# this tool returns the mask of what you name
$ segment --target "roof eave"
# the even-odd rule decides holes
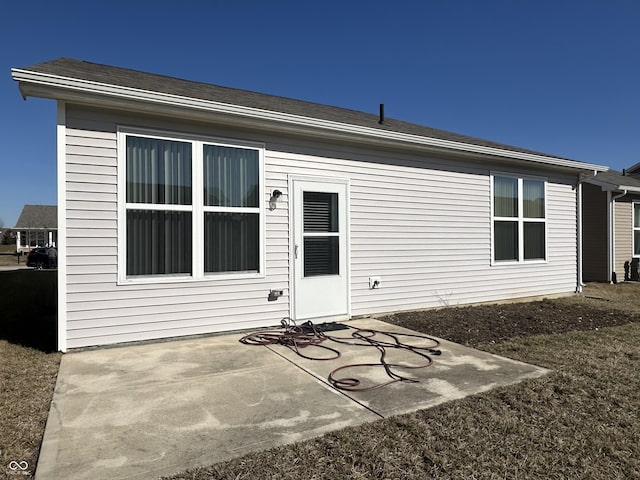
[[[352,138],[356,137],[365,138],[370,142],[384,141],[398,144],[418,146],[439,150],[446,150],[465,155],[479,155],[531,162],[551,166],[588,171],[607,171],[609,167],[548,156],[497,148],[392,131],[273,111],[159,92],[37,72],[26,69],[12,69],[12,78],[18,82],[23,97],[31,96],[49,98],[65,101],[90,101],[107,106],[118,106],[147,104],[149,111],[155,111],[159,106],[191,112],[190,117],[206,114],[209,119],[212,115],[227,118],[235,118],[238,125],[250,125],[264,128],[266,121],[270,128],[282,131],[301,131],[309,129],[339,136]]]
[[[593,185],[598,186],[604,191],[617,192],[640,193],[640,187],[636,186],[618,184],[601,180],[596,177],[591,177],[593,178],[586,179],[585,182]]]
[[[618,186],[617,190],[622,191],[620,192],[625,191],[629,193],[640,193],[640,187],[636,186],[631,186],[621,185],[619,186]]]

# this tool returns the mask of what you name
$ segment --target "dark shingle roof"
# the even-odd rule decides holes
[[[108,66],[69,58],[60,58],[55,60],[36,64],[20,69],[36,72],[143,90],[255,108],[264,110],[362,126],[383,130],[494,148],[569,160],[565,158],[433,128],[385,117],[384,125],[378,123],[379,115],[282,97],[186,80],[117,67]]]
[[[626,169],[627,173],[634,175],[636,175],[640,173],[640,161],[632,166]]]
[[[625,187],[631,187],[640,189],[640,179],[638,179],[628,175],[623,175],[622,172],[614,170],[609,170],[605,172],[599,172],[593,179],[600,182],[605,183],[618,190],[622,190]]]
[[[43,205],[25,205],[17,222],[14,228],[27,228],[31,229],[44,228],[57,228],[57,206]]]

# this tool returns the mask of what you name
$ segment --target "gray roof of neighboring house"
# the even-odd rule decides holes
[[[635,192],[640,192],[640,179],[627,175],[623,175],[622,171],[610,170],[605,172],[600,172],[592,178],[585,180],[589,183],[601,186],[603,189],[620,191],[627,190]]]
[[[56,229],[57,227],[57,206],[45,205],[25,205],[17,222],[14,228],[37,229],[41,228]]]
[[[498,148],[504,150],[545,156],[558,159],[569,160],[565,158],[437,129],[390,118],[386,118],[383,124],[378,123],[379,115],[287,98],[186,80],[117,67],[109,66],[67,58],[53,60],[32,65],[21,69],[40,73],[156,92],[235,105],[250,107],[264,110],[362,126],[383,130],[480,146]]]
[[[626,169],[626,171],[630,174],[632,174],[637,175],[640,171],[640,161],[632,166]]]

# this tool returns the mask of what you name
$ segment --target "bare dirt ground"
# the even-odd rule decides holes
[[[465,307],[452,307],[435,310],[400,313],[380,319],[408,328],[425,332],[465,345],[476,346],[483,343],[499,343],[512,338],[543,334],[550,334],[574,331],[596,330],[604,327],[622,325],[630,322],[640,315],[640,283],[625,283],[617,285],[589,284],[582,294],[563,298],[524,303],[513,303],[485,305]]]

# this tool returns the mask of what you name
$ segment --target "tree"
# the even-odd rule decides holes
[[[2,242],[0,242],[4,245],[15,245],[16,241],[16,233],[14,230],[8,229],[3,229],[5,230],[0,230],[0,238]]]

